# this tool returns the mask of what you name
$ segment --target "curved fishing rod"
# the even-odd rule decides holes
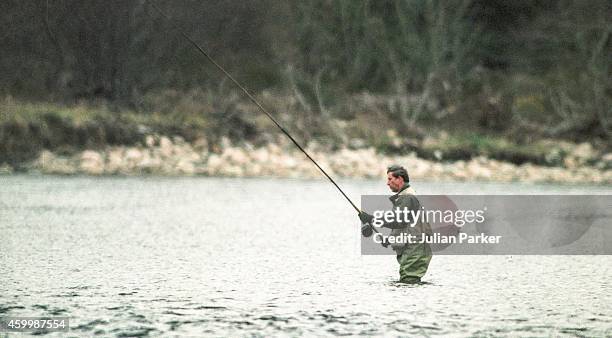
[[[181,34],[187,40],[203,55],[226,76],[239,88],[245,93],[250,100],[290,139],[297,148],[303,152],[306,156],[328,179],[338,190],[357,212],[357,213],[361,213],[360,209],[358,208],[339,186],[330,176],[306,151],[274,118],[237,80],[211,57],[208,53],[203,50],[196,42],[174,23],[170,19],[157,5],[151,1],[146,0],[146,2],[150,3],[155,10],[174,26]]]

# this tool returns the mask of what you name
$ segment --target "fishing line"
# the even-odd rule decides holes
[[[305,155],[324,175],[337,189],[358,213],[362,212],[360,210],[332,178],[306,151],[277,121],[249,92],[246,88],[241,85],[236,79],[219,64],[205,51],[188,35],[177,25],[154,3],[147,0],[146,2],[150,3],[154,9],[168,21],[174,28],[180,32],[182,36],[186,39],[204,56],[228,78],[239,88],[243,91],[250,100],[252,102],[289,138],[298,149],[302,151]]]

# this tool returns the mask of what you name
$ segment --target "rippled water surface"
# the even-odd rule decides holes
[[[421,286],[397,285],[397,264],[393,256],[360,256],[358,218],[341,196],[325,181],[254,179],[178,178],[101,178],[34,176],[0,176],[0,316],[70,316],[71,335],[131,336],[152,335],[230,336],[309,335],[464,336],[611,337],[612,333],[612,256],[435,256]],[[418,182],[414,185],[419,193],[544,193],[567,194],[612,193],[609,187],[573,187],[502,184]],[[382,181],[344,181],[340,183],[358,203],[360,194],[387,193]]]

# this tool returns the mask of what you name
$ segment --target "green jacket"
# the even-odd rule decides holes
[[[415,212],[421,209],[424,212],[421,208],[421,204],[416,196],[413,188],[411,188],[409,184],[405,184],[397,193],[389,198],[393,205],[393,211],[397,208],[410,210]],[[391,236],[400,236],[402,233],[409,234],[416,236],[418,242],[422,237],[422,233],[429,235],[433,234],[429,223],[418,220],[414,227],[411,227],[412,221],[410,217],[410,223],[386,223],[382,226],[392,229],[390,235]],[[407,249],[412,250],[421,243],[411,244],[397,243],[399,244],[390,244],[394,251],[399,255]],[[429,244],[423,244],[427,246]]]

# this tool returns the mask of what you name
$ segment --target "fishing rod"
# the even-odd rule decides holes
[[[303,152],[308,159],[312,162],[337,189],[357,212],[358,213],[362,212],[345,193],[333,179],[307,152],[277,121],[250,93],[247,89],[240,84],[236,79],[219,64],[188,35],[174,23],[170,19],[156,4],[151,1],[146,0],[146,2],[150,3],[155,10],[174,26],[174,28],[180,32],[182,36],[186,39],[204,56],[239,88],[243,91],[250,100],[252,102],[288,137],[299,150]]]

